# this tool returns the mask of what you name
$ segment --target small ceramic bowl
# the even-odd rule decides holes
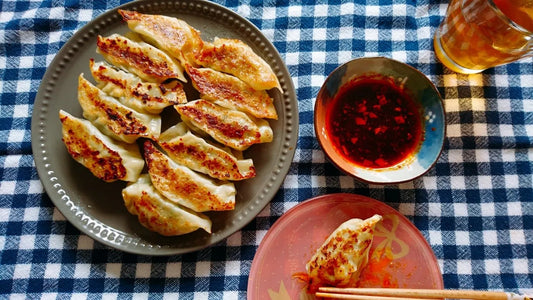
[[[340,66],[329,75],[317,95],[314,111],[314,126],[316,135],[321,146],[328,158],[337,168],[361,181],[372,184],[393,184],[407,182],[423,175],[435,164],[442,150],[445,134],[445,115],[442,98],[433,83],[422,73],[416,69],[404,63],[386,57],[366,57],[354,59]],[[421,137],[417,143],[417,146],[398,162],[392,165],[372,166],[356,163],[344,153],[338,143],[339,137],[335,137],[329,128],[336,128],[336,119],[343,119],[343,113],[334,117],[328,115],[333,106],[340,91],[345,91],[346,84],[352,84],[360,78],[379,78],[389,80],[409,97],[417,108],[416,112],[420,114],[418,127]],[[395,137],[382,140],[374,152],[388,151],[389,145],[397,141]],[[350,135],[347,141],[356,142],[359,138],[351,126],[343,126]],[[379,134],[379,130],[369,132]],[[366,89],[356,92],[359,94]],[[378,118],[379,121],[387,118]],[[336,130],[338,134],[343,131]],[[359,97],[355,93],[355,99]],[[365,101],[360,99],[355,101]]]

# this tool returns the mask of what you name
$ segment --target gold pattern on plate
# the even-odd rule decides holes
[[[395,235],[400,221],[398,216],[393,214],[389,214],[384,216],[383,217],[383,221],[377,224],[374,234],[377,237],[382,237],[385,239],[379,243],[375,248],[372,254],[372,260],[378,260],[382,256],[386,254],[391,255],[393,260],[396,260],[408,255],[410,250],[409,245]],[[395,244],[399,246],[399,251],[395,252],[393,250],[393,245]],[[390,220],[391,227],[389,229],[385,225],[385,221]]]
[[[281,281],[280,284],[279,290],[278,292],[271,290],[273,289],[268,289],[268,293],[271,300],[291,300],[291,298],[285,286],[283,281]]]

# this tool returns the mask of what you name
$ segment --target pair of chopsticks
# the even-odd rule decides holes
[[[347,288],[325,287],[320,287],[318,291],[315,295],[319,297],[327,298],[344,299],[385,300],[413,300],[436,299],[450,298],[482,300],[533,300],[530,296],[523,296],[512,293],[487,291],[461,290],[448,290],[426,289],[407,289],[385,288]]]

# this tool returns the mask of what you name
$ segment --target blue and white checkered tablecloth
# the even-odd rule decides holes
[[[81,233],[62,216],[45,193],[37,174],[31,150],[30,127],[33,105],[43,74],[63,44],[86,23],[107,10],[120,5],[123,1],[0,0],[0,299],[49,298],[73,296],[77,298],[148,298],[152,296],[185,299],[245,299],[249,272],[254,255],[265,233],[282,214],[295,205],[315,196],[337,192],[345,192],[366,195],[391,205],[411,220],[427,239],[439,261],[446,288],[503,290],[532,293],[533,287],[533,59],[529,58],[475,75],[458,75],[448,70],[436,60],[431,37],[446,11],[447,1],[367,0],[319,2],[301,1],[216,1],[253,22],[277,48],[289,69],[297,94],[300,124],[297,150],[287,177],[271,203],[248,225],[222,242],[201,251],[177,256],[152,257],[129,254],[104,246]],[[427,175],[408,183],[386,186],[366,185],[342,174],[326,160],[316,140],[313,128],[314,99],[324,79],[336,66],[352,58],[377,55],[390,57],[406,62],[422,71],[434,82],[443,96],[447,120],[445,145],[440,159]]]

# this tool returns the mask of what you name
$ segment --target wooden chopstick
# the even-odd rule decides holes
[[[531,298],[510,293],[504,292],[465,290],[448,290],[426,289],[407,289],[385,288],[347,288],[325,287],[320,287],[318,292],[314,295],[325,298],[348,299],[387,300],[404,300],[409,299],[413,300],[453,298],[480,300],[511,300],[518,299],[531,300]]]
[[[362,295],[350,294],[335,293],[321,292],[316,292],[315,294],[317,297],[326,298],[342,299],[355,300],[427,300],[427,298],[413,298],[411,297],[407,298],[403,297],[399,298],[399,297],[377,296]]]

